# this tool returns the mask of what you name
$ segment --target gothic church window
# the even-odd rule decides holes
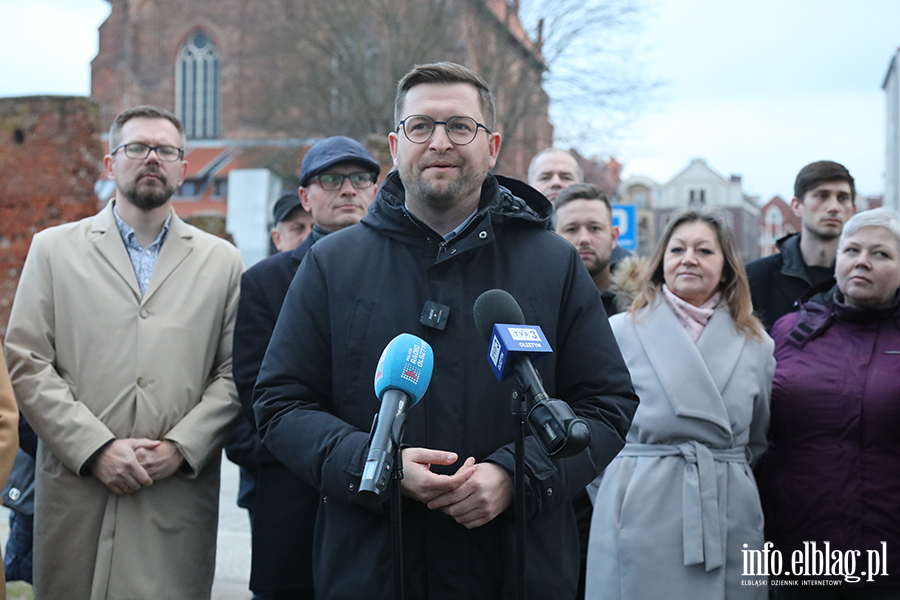
[[[176,113],[183,125],[187,139],[202,139],[217,138],[221,135],[220,74],[217,48],[210,38],[202,31],[198,30],[192,35],[179,52],[176,63]]]

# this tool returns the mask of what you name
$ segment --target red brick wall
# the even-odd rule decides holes
[[[98,207],[93,185],[101,177],[102,153],[98,118],[99,108],[95,103],[85,97],[62,97],[37,96],[17,98],[0,98],[0,335],[5,335],[10,310],[19,276],[33,236],[37,232],[51,226],[80,219],[96,213]]]

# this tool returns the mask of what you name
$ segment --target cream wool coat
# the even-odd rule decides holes
[[[240,411],[231,371],[232,337],[243,265],[239,252],[230,244],[184,223],[174,215],[143,299],[128,254],[115,223],[111,203],[96,216],[35,234],[16,294],[6,341],[11,377],[22,410],[39,437],[36,483],[34,564],[35,597],[44,600],[208,600],[214,575],[221,449]],[[145,438],[174,441],[186,462],[177,473],[129,495],[116,496],[90,473],[89,461],[100,448],[116,438]]]
[[[763,517],[757,488],[749,463],[765,451],[771,383],[774,372],[773,342],[766,333],[760,343],[737,333],[727,307],[718,307],[695,345],[667,304],[659,295],[654,305],[634,318],[631,314],[617,314],[609,320],[641,401],[622,451],[598,479],[589,542],[586,594],[588,600],[641,600],[671,598],[698,600],[766,599],[766,587],[742,586],[743,575],[742,549],[761,550],[763,542]]]
[[[12,468],[18,447],[18,411],[6,365],[2,353],[0,353],[0,485],[5,485]],[[0,569],[0,600],[6,600],[5,578],[2,569]],[[0,562],[2,562],[2,556],[0,556]]]

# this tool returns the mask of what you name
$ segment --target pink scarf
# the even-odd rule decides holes
[[[697,307],[680,298],[670,291],[665,283],[662,287],[664,297],[667,303],[692,340],[696,344],[710,318],[712,317],[721,297],[721,293],[717,292],[701,306]]]

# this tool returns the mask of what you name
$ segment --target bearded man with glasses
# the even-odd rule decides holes
[[[471,70],[451,62],[417,66],[399,82],[395,104],[396,130],[388,135],[395,170],[387,175],[361,224],[332,234],[311,248],[291,285],[258,376],[254,409],[264,443],[286,466],[320,493],[313,564],[317,600],[356,598],[383,600],[400,597],[393,585],[390,512],[402,498],[388,489],[380,502],[358,495],[373,417],[381,408],[371,386],[382,349],[403,331],[423,338],[434,350],[434,370],[426,395],[408,411],[402,452],[403,582],[408,600],[496,599],[513,597],[517,574],[523,576],[529,598],[574,599],[579,566],[577,530],[571,498],[606,466],[622,446],[638,401],[595,288],[574,247],[546,229],[552,208],[548,200],[523,183],[491,174],[500,149],[493,97],[485,82]],[[525,442],[526,567],[515,569],[513,501],[514,427],[509,405],[515,378],[498,383],[486,359],[487,347],[474,322],[473,305],[481,292],[500,287],[519,299],[527,322],[541,325],[555,353],[536,363],[548,392],[569,403],[591,430],[591,443],[580,455],[559,460],[547,458],[532,435]]]
[[[104,159],[107,176],[115,182],[115,198],[95,216],[35,234],[18,286],[6,338],[11,376],[21,409],[38,436],[34,530],[34,597],[46,600],[135,598],[210,599],[215,566],[221,450],[239,415],[240,406],[232,377],[232,340],[243,262],[235,246],[183,222],[172,209],[171,197],[188,169],[183,157],[184,134],[178,119],[166,110],[137,106],[118,115],[110,130],[110,152]]]
[[[276,254],[252,266],[242,277],[240,301],[234,339],[234,377],[247,420],[241,427],[252,427],[252,439],[257,447],[241,471],[256,478],[255,506],[251,509],[252,553],[250,587],[258,598],[273,598],[277,600],[305,600],[314,598],[312,575],[313,536],[319,497],[318,492],[295,475],[258,441],[253,413],[253,388],[286,294],[297,270],[310,248],[328,234],[358,223],[366,213],[379,187],[375,183],[381,168],[362,144],[345,136],[334,136],[318,142],[307,152],[301,164],[299,197],[294,193],[294,200],[313,215],[313,228],[308,237],[294,249]],[[292,208],[288,205],[281,208],[286,215]]]

